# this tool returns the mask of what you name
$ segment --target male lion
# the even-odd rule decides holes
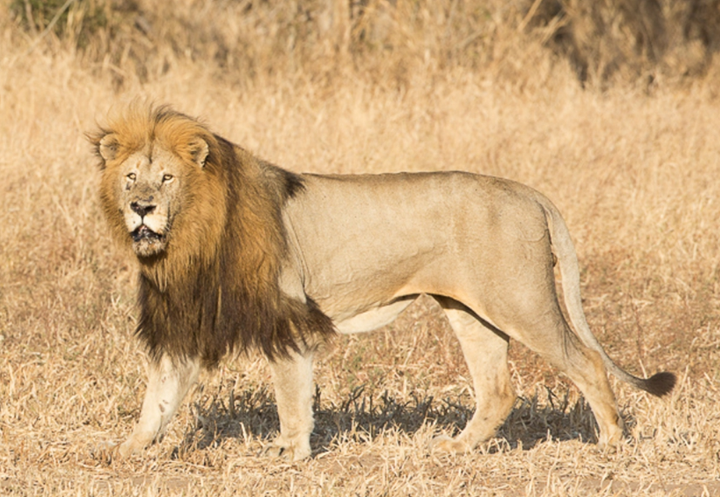
[[[512,181],[461,172],[346,176],[291,173],[261,160],[211,132],[196,120],[169,109],[135,106],[90,137],[100,159],[102,207],[116,238],[135,253],[140,266],[139,289],[140,316],[137,333],[149,350],[150,374],[140,419],[130,437],[115,450],[124,457],[159,438],[201,369],[215,366],[224,355],[256,346],[267,356],[273,374],[281,430],[267,451],[296,461],[309,456],[313,416],[312,360],[318,345],[336,332],[349,333],[373,330],[390,322],[422,293],[433,296],[444,309],[461,344],[474,384],[477,401],[474,417],[457,437],[435,439],[434,449],[466,452],[493,435],[515,403],[507,362],[508,340],[514,338],[538,353],[576,383],[596,413],[602,446],[616,444],[622,437],[621,425],[605,368],[622,380],[660,397],[672,390],[676,376],[661,372],[646,380],[630,375],[613,363],[590,331],[580,303],[578,262],[566,225],[554,205],[537,191]],[[557,259],[572,332],[557,300],[553,266]]]

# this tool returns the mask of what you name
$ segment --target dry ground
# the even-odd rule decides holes
[[[0,198],[4,216],[0,228],[0,492],[18,495],[466,495],[720,495],[720,147],[720,104],[711,85],[701,83],[682,89],[658,88],[652,96],[630,89],[582,90],[568,66],[546,63],[534,67],[536,85],[518,87],[462,70],[415,75],[401,88],[374,84],[352,74],[329,85],[304,76],[268,78],[241,86],[214,79],[201,65],[180,65],[143,83],[129,79],[120,90],[113,90],[114,68],[82,66],[71,51],[26,51],[6,29],[0,42]],[[471,454],[437,457],[424,449],[433,434],[458,432],[472,413],[472,389],[456,341],[429,300],[415,305],[393,325],[366,336],[344,337],[318,361],[314,458],[290,465],[257,455],[278,428],[265,360],[252,355],[227,362],[191,394],[162,443],[129,460],[108,464],[94,455],[101,442],[119,440],[128,434],[139,413],[145,378],[143,354],[134,337],[134,267],[111,246],[96,196],[98,176],[84,133],[103,120],[107,110],[140,96],[203,118],[214,130],[266,158],[295,171],[342,172],[461,169],[513,178],[543,191],[561,208],[574,238],[582,267],[582,287],[589,323],[612,357],[631,371],[650,374],[663,368],[677,372],[680,382],[670,398],[656,399],[612,381],[628,431],[617,452],[598,451],[593,417],[574,387],[520,345],[512,344],[512,372],[520,399],[495,438]]]

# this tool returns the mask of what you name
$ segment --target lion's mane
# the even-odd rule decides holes
[[[157,257],[141,258],[138,299],[140,311],[137,335],[146,344],[151,357],[157,361],[164,352],[173,358],[200,357],[206,367],[214,367],[225,354],[256,347],[271,359],[302,347],[313,346],[334,333],[333,323],[309,298],[304,302],[283,293],[279,286],[280,263],[288,257],[288,245],[281,215],[285,202],[303,189],[302,179],[294,174],[257,159],[243,149],[212,133],[196,120],[165,107],[150,109],[135,106],[89,138],[98,150],[102,136],[115,134],[118,159],[110,164],[101,161],[101,204],[116,237],[129,247],[131,241],[111,185],[118,180],[118,165],[132,153],[161,143],[182,159],[187,175],[181,210],[172,225],[167,250]],[[200,143],[207,143],[208,155],[202,170],[192,161]]]

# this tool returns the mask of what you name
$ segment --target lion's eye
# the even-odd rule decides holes
[[[127,179],[131,181],[135,181],[136,179],[136,174],[134,173],[130,173],[126,175]]]
[[[162,180],[163,183],[166,183],[172,181],[174,178],[175,177],[169,174],[164,174]]]

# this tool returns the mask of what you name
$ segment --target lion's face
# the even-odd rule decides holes
[[[188,199],[189,184],[193,182],[193,172],[200,173],[207,155],[207,145],[201,141],[197,142],[189,161],[159,142],[128,153],[121,150],[114,135],[110,134],[104,137],[99,143],[99,151],[106,164],[106,170],[104,190],[107,201],[122,217],[129,241],[136,255],[142,259],[159,255],[166,251],[172,237],[173,224],[184,209],[183,203]],[[121,220],[116,218],[118,225]]]
[[[164,251],[167,245],[174,217],[179,210],[179,202],[183,179],[178,157],[157,146],[150,157],[141,152],[136,152],[121,164],[117,178],[121,189],[120,205],[128,233],[132,240],[132,248],[138,256],[145,257],[156,255]]]

